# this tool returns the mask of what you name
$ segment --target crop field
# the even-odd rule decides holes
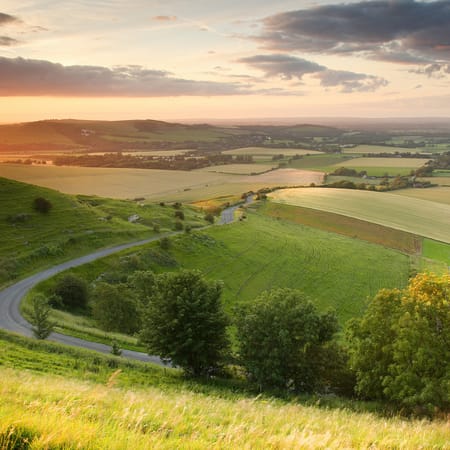
[[[450,244],[441,242],[434,241],[429,239],[425,239],[423,243],[423,256],[430,259],[443,262],[450,268]]]
[[[277,164],[226,164],[224,165],[212,166],[196,170],[196,172],[206,172],[221,173],[239,175],[253,175],[262,173],[267,172],[277,167]]]
[[[186,379],[177,371],[62,346],[53,343],[29,340],[0,331],[0,376],[2,380],[0,410],[0,448],[52,448],[165,449],[182,448],[197,449],[262,448],[266,449],[299,448],[360,449],[367,448],[400,448],[407,450],[422,448],[445,449],[449,438],[448,424],[443,420],[425,421],[378,415],[374,404],[326,397],[311,397],[279,399],[247,390],[242,386],[211,381],[198,381]]]
[[[136,151],[124,151],[120,152],[124,155],[141,156],[173,156],[184,155],[186,152],[193,151],[188,149],[179,149],[175,150],[152,150],[144,151],[140,150]],[[99,155],[103,155],[111,152],[91,152],[87,154],[96,156]],[[85,155],[86,153],[81,153]]]
[[[449,182],[449,186],[446,187],[442,186],[420,189],[415,188],[398,190],[393,192],[394,194],[417,198],[419,199],[441,203],[445,204],[450,205],[450,179]]]
[[[387,193],[342,189],[320,188],[305,188],[303,189],[286,189],[269,194],[273,201],[288,204],[327,211],[349,216],[419,235],[440,241],[450,243],[450,205]]]
[[[0,152],[2,144],[32,144],[41,143],[45,144],[50,143],[65,145],[70,145],[75,148],[77,147],[73,142],[73,141],[55,130],[50,123],[40,122],[32,122],[30,123],[3,125],[0,126]]]
[[[347,154],[355,154],[388,153],[393,153],[391,154],[400,153],[420,153],[424,150],[420,148],[412,148],[391,146],[371,145],[358,145],[350,148],[342,148],[342,153]]]
[[[326,172],[330,172],[334,171],[336,167],[343,166],[347,165],[347,161],[354,159],[351,155],[329,154],[324,154],[320,155],[316,155],[306,156],[303,159],[295,160],[290,163],[290,167],[299,169],[312,170],[316,170]]]
[[[0,176],[54,189],[70,194],[96,195],[109,198],[130,199],[141,197],[155,201],[174,201],[191,202],[231,194],[237,195],[250,190],[257,190],[265,187],[310,185],[313,181],[316,185],[322,184],[323,174],[316,172],[292,169],[281,169],[254,176],[212,173],[207,172],[140,169],[93,168],[75,167],[38,166],[0,164]]]
[[[320,154],[323,152],[313,150],[292,148],[275,148],[253,147],[246,147],[230,150],[224,151],[223,154],[240,155],[265,156],[270,157],[276,155],[282,154],[286,156],[303,155],[309,155]]]
[[[145,262],[145,266],[158,272],[185,268],[201,270],[210,279],[220,280],[224,282],[223,300],[229,313],[237,303],[251,301],[264,290],[280,287],[296,288],[305,292],[320,309],[335,308],[342,322],[362,313],[365,307],[367,297],[373,295],[382,287],[403,287],[407,282],[409,270],[409,257],[396,251],[348,237],[268,217],[260,213],[249,211],[247,221],[212,228],[171,238],[172,244],[169,254],[164,257],[156,244],[125,253],[136,255],[133,260]],[[73,270],[89,280],[93,280],[101,273],[118,267],[120,256],[112,256]],[[49,281],[37,288],[47,292],[51,283]]]

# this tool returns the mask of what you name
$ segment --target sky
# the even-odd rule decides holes
[[[380,0],[375,1],[271,0],[49,0],[2,0],[0,7],[0,123],[59,118],[98,119],[112,120],[145,118],[167,120],[315,117],[450,117],[450,1]]]

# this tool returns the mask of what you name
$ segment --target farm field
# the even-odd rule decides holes
[[[70,194],[77,194],[94,195],[124,199],[131,199],[141,197],[156,201],[175,201],[192,202],[229,194],[241,194],[250,190],[256,190],[264,187],[309,185],[311,183],[322,184],[323,174],[316,172],[292,169],[282,169],[259,175],[251,176],[191,171],[178,171],[164,170],[67,167],[15,165],[2,164],[0,168],[0,177],[5,177],[54,189]]]
[[[278,148],[252,147],[245,147],[231,150],[227,150],[223,152],[224,154],[239,155],[265,156],[271,157],[272,156],[282,154],[286,156],[303,155],[309,155],[320,154],[323,152],[313,150],[292,148],[286,148],[282,147]]]
[[[379,193],[366,191],[324,188],[306,188],[304,189],[285,189],[270,194],[270,198],[277,202],[327,211],[349,216],[441,241],[450,243],[450,205],[439,203],[387,193]]]
[[[211,381],[205,382],[186,379],[179,372],[66,347],[48,342],[33,341],[0,332],[0,368],[2,401],[0,405],[0,446],[8,448],[26,448],[24,440],[29,439],[32,448],[105,448],[112,449],[185,448],[194,449],[263,448],[267,449],[304,448],[399,448],[410,450],[421,448],[445,449],[449,437],[448,424],[443,420],[425,421],[377,415],[375,404],[325,397],[306,397],[283,400],[249,391],[241,386]]]
[[[391,192],[398,195],[417,198],[424,200],[447,204],[450,205],[450,180],[449,182],[449,186],[446,187],[442,186],[435,187],[422,189],[413,188],[409,189],[404,189]]]
[[[240,175],[249,175],[258,174],[262,173],[267,172],[277,167],[277,164],[226,164],[224,165],[212,166],[196,170],[196,172],[207,172],[220,173]]]
[[[430,259],[443,262],[450,268],[450,244],[448,244],[427,239],[425,239],[423,243],[423,256]]]
[[[143,264],[143,268],[151,268],[157,272],[184,268],[201,270],[208,278],[224,281],[223,300],[229,313],[235,304],[251,301],[264,290],[280,287],[297,288],[305,292],[320,309],[335,308],[342,323],[363,312],[367,297],[373,295],[382,287],[403,287],[407,282],[409,271],[409,257],[396,251],[355,239],[288,222],[278,220],[257,212],[249,212],[246,221],[207,229],[186,235],[181,235],[171,238],[172,244],[168,257],[161,257],[157,244],[125,252],[129,255],[136,255],[133,259]],[[89,280],[94,280],[99,274],[117,267],[121,257],[116,255],[72,270]],[[47,293],[54,279],[37,287]]]
[[[340,163],[334,164],[335,168],[342,167],[342,166],[360,171],[365,170],[369,176],[382,176],[386,174],[391,176],[402,175],[409,175],[411,171],[424,165],[427,160],[419,158],[375,158],[366,157],[362,158],[356,158],[346,161],[342,164]]]
[[[325,172],[333,172],[336,167],[346,166],[347,162],[348,161],[353,159],[353,156],[349,155],[333,154],[323,154],[321,155],[316,155],[306,156],[301,159],[291,161],[290,166],[294,168],[308,170],[315,170]]]
[[[420,153],[424,151],[423,149],[419,148],[412,148],[391,146],[371,145],[359,145],[350,148],[342,147],[342,153],[347,154],[354,154],[389,153],[395,154],[396,153]]]

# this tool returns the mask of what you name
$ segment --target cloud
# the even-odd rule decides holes
[[[241,58],[236,62],[244,63],[262,71],[269,77],[279,76],[283,79],[288,80],[295,78],[301,79],[306,73],[313,73],[325,70],[325,67],[310,61],[295,57],[281,54],[272,54],[268,55],[257,55],[250,57]]]
[[[21,20],[18,18],[14,16],[12,16],[8,14],[2,13],[0,11],[0,25],[2,25],[12,23],[21,23]]]
[[[444,77],[450,73],[450,64],[432,63],[420,68],[415,70],[411,70],[410,72],[425,75],[431,78],[431,77],[440,78]]]
[[[0,27],[10,24],[16,24],[21,23],[21,20],[14,16],[0,12]],[[12,46],[18,44],[19,42],[18,40],[9,36],[4,35],[0,35],[0,46]]]
[[[363,92],[374,91],[389,84],[386,79],[380,77],[347,71],[339,71],[330,69],[317,63],[300,58],[283,54],[271,54],[269,55],[257,55],[239,59],[238,62],[249,65],[264,72],[266,77],[279,77],[284,80],[290,80],[295,79],[302,80],[303,76],[307,74],[312,74],[314,78],[319,79],[322,87],[341,87],[342,92],[348,93],[355,92]]]
[[[177,16],[159,15],[157,16],[152,17],[152,20],[157,21],[167,22],[168,21],[176,21],[178,20]]]
[[[425,2],[413,0],[371,0],[355,3],[346,3],[320,6],[277,14],[266,18],[262,22],[263,27],[260,34],[251,38],[258,41],[266,48],[279,51],[298,51],[316,53],[343,54],[359,54],[370,58],[406,64],[423,64],[435,61],[450,61],[450,1],[444,0]]]
[[[15,45],[19,43],[19,41],[13,38],[6,36],[0,36],[0,46],[11,46]]]
[[[206,81],[198,81],[173,77],[168,71],[151,70],[138,66],[125,66],[110,68],[98,66],[65,66],[47,61],[18,58],[10,58],[0,57],[0,70],[2,81],[0,85],[0,96],[71,96],[94,97],[153,97],[176,96],[211,96],[245,94],[252,93],[240,83],[226,83]]]
[[[327,69],[327,70],[320,72],[315,75],[315,78],[319,79],[321,86],[328,87],[334,87],[338,86],[341,87],[341,91],[345,93],[360,92],[371,92],[379,89],[379,88],[387,86],[388,82],[383,78],[375,76],[347,71],[340,71]]]

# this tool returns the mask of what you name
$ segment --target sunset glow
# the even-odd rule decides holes
[[[3,0],[0,16],[0,123],[56,118],[117,119],[141,118],[182,119],[337,116],[342,117],[450,117],[450,3],[446,1],[391,1],[329,2],[252,0],[246,2],[173,0],[168,2],[136,0],[125,3],[117,0],[88,2],[27,0],[22,2]]]

